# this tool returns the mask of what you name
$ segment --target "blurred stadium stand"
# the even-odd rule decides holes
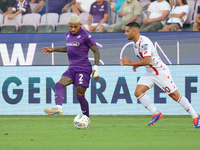
[[[61,15],[54,13],[48,13],[41,15],[38,13],[29,14],[23,15],[25,16],[19,15],[17,16],[12,19],[8,19],[7,16],[3,18],[3,14],[0,14],[0,33],[64,33],[69,30],[68,20],[69,16],[73,15],[75,13],[71,13],[71,8],[68,8],[68,9],[67,13],[59,14]],[[194,22],[196,17],[198,4],[200,3],[200,0],[187,0],[190,9],[187,20],[184,24],[182,29],[181,29],[177,31],[192,31],[192,25]],[[111,12],[109,24],[113,24],[121,20],[115,12]],[[89,13],[81,13],[80,15],[81,23],[83,24],[87,24]],[[139,0],[142,6],[144,6],[149,3],[150,0]],[[116,3],[116,0],[112,0],[111,4],[111,8],[115,7]],[[37,4],[31,4],[31,8],[33,11],[36,5]],[[141,15],[143,16],[143,12]]]

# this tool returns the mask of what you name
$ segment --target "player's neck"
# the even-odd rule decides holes
[[[136,34],[132,40],[136,43],[139,39],[140,38],[140,34]]]
[[[101,5],[103,2],[104,1],[99,1],[98,0],[97,5]]]

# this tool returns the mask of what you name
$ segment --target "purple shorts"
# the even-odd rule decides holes
[[[68,70],[67,70],[61,75],[64,76],[71,78],[73,80],[75,87],[80,87],[78,86],[85,87],[89,87],[90,78],[91,74],[92,71],[81,68],[71,67],[69,67]]]

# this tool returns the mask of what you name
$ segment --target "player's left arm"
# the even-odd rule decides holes
[[[127,57],[120,59],[120,63],[121,65],[134,66],[142,66],[149,65],[151,60],[151,56],[147,56],[145,57],[141,60],[137,61],[130,61]]]
[[[94,52],[94,57],[95,61],[94,66],[92,73],[92,79],[94,76],[94,80],[98,81],[99,79],[99,75],[98,66],[100,58],[100,54],[98,48],[96,44],[95,44],[91,46],[90,45],[90,49]]]

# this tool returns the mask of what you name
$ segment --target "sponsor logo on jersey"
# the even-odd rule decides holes
[[[145,52],[148,48],[148,44],[145,44],[140,47],[143,48]]]
[[[81,35],[80,35],[76,37],[78,38],[77,39],[81,38]]]
[[[67,46],[73,46],[77,47],[81,45],[80,44],[79,42],[74,42],[76,43],[66,43]]]

